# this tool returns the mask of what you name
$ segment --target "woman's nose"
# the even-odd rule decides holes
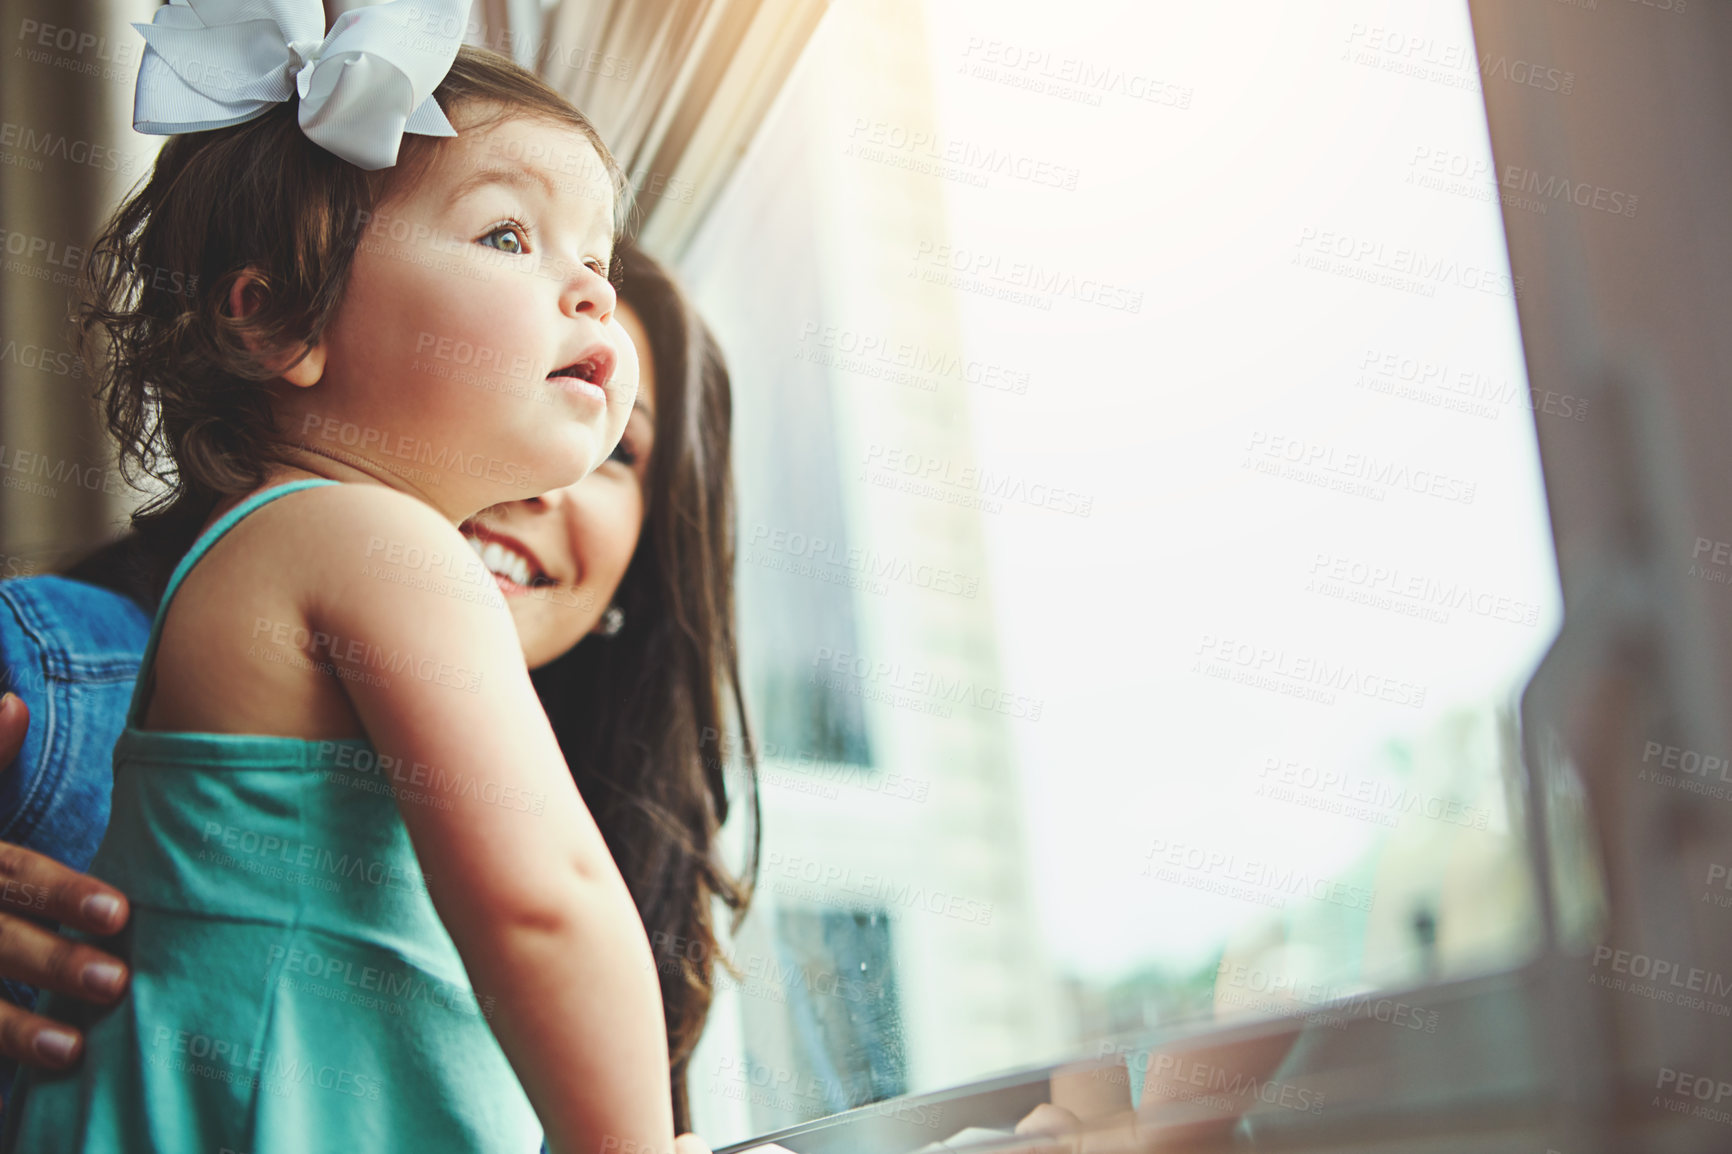
[[[524,500],[523,504],[531,510],[551,514],[559,514],[567,510],[573,503],[575,486],[573,485],[544,493]]]

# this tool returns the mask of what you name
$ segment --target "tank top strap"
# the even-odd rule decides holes
[[[203,555],[244,517],[270,501],[302,489],[341,483],[327,478],[312,478],[286,483],[253,493],[223,515],[198,538],[175,568],[162,595],[153,620],[126,717],[126,728],[135,728],[140,720],[139,712],[153,682],[154,659],[166,614],[178,589]]]

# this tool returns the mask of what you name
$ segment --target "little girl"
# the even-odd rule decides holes
[[[46,996],[41,1011],[84,1028],[87,1050],[71,1074],[23,1077],[8,1115],[5,1149],[46,1152],[536,1152],[666,1152],[674,1148],[663,1015],[649,944],[629,893],[576,789],[533,690],[504,599],[455,526],[484,507],[571,484],[610,455],[632,408],[637,366],[608,279],[620,175],[591,125],[559,94],[500,55],[457,44],[468,3],[386,4],[347,13],[323,40],[316,0],[200,6],[248,18],[207,29],[185,4],[159,9],[141,69],[135,125],[174,136],[98,243],[79,323],[108,337],[103,399],[127,458],[170,485],[166,505],[207,511],[206,530],[173,574],[160,603],[115,761],[113,819],[91,871],[129,894],[132,922],[110,949],[130,962],[131,988],[115,1007],[80,1015],[73,999]]]

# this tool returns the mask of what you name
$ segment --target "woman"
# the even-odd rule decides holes
[[[577,486],[485,511],[464,529],[507,597],[537,689],[575,779],[636,901],[658,961],[668,1035],[676,1127],[690,1130],[685,1071],[711,1002],[715,939],[709,903],[717,895],[742,918],[757,865],[758,817],[755,766],[739,689],[734,640],[729,380],[713,339],[663,268],[627,243],[620,246],[619,319],[641,353],[639,405],[614,456]],[[0,781],[0,835],[31,849],[0,843],[0,972],[11,1000],[28,1007],[43,984],[106,1005],[125,992],[120,963],[3,911],[16,911],[109,935],[125,925],[124,897],[72,871],[86,868],[106,825],[112,747],[148,630],[147,613],[209,510],[175,508],[141,519],[138,531],[68,572],[86,584],[55,580],[0,585],[0,660],[25,699],[47,701],[57,668],[72,669],[52,716],[60,732],[27,747],[20,768],[41,767]],[[718,860],[715,835],[730,811],[718,750],[705,747],[732,722],[746,741],[744,785],[751,826],[747,864],[737,879]],[[77,1061],[80,1040],[60,1025],[0,1002],[0,1055],[60,1069]],[[0,709],[0,766],[9,764],[23,739],[24,711],[10,698]],[[80,654],[53,653],[57,632],[85,631]],[[111,911],[85,902],[93,895],[114,899]],[[71,726],[67,700],[80,702]]]

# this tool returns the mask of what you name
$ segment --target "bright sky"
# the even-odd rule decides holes
[[[1140,859],[1158,837],[1327,873],[1354,861],[1377,828],[1251,797],[1266,758],[1364,768],[1390,735],[1419,735],[1450,707],[1487,705],[1523,682],[1556,629],[1561,611],[1518,334],[1492,169],[1465,4],[1095,1],[1087,5],[934,0],[929,23],[943,130],[951,148],[1001,148],[1028,162],[982,189],[946,183],[953,244],[1012,286],[1016,262],[1032,262],[1059,285],[1045,310],[960,291],[968,356],[1029,373],[1026,394],[973,390],[977,451],[984,467],[1093,497],[1088,518],[1014,504],[986,520],[1006,684],[1046,700],[1039,723],[1014,722],[1034,827],[1034,870],[1054,953],[1065,967],[1102,978],[1148,960],[1195,965],[1259,908],[1139,877]],[[1423,709],[1338,691],[1329,706],[1192,672],[1205,638],[1228,642],[1217,658],[1264,653],[1265,667],[1344,662],[1402,694],[1423,687]],[[1457,607],[1444,625],[1306,590],[1316,568],[1398,573],[1341,587],[1384,594],[1411,581],[1461,584],[1535,614],[1528,625]],[[1298,457],[1322,467],[1322,480],[1369,483],[1380,499],[1259,472]],[[1419,375],[1411,397],[1365,387],[1381,366]],[[1078,300],[1099,282],[1142,297],[1136,312]],[[1448,397],[1479,407],[1462,413],[1432,403]],[[1356,277],[1404,276],[1397,288]]]

